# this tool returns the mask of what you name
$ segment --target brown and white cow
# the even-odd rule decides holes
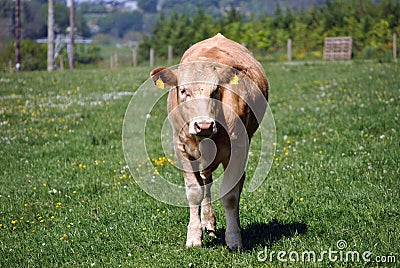
[[[187,235],[186,247],[201,246],[202,230],[206,230],[208,234],[213,236],[215,231],[215,218],[211,203],[211,194],[212,172],[222,163],[224,170],[223,179],[220,188],[220,197],[226,213],[226,229],[225,238],[227,245],[230,249],[242,248],[242,240],[240,231],[239,208],[239,201],[245,177],[245,168],[251,137],[257,129],[267,108],[268,88],[268,81],[261,65],[244,46],[226,38],[221,33],[213,37],[202,41],[194,45],[185,52],[177,69],[173,70],[163,67],[155,68],[150,74],[155,84],[160,88],[171,87],[168,97],[168,106],[169,120],[172,125],[175,151],[185,179],[186,193],[190,208],[190,216]]]

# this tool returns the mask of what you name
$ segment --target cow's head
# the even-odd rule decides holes
[[[160,67],[152,70],[150,74],[156,86],[163,89],[169,87],[173,87],[172,93],[176,95],[179,110],[182,117],[189,126],[189,134],[194,135],[199,139],[205,138],[209,138],[217,132],[217,121],[221,108],[221,97],[226,84],[238,84],[244,68],[240,66],[231,67],[215,63],[205,62],[196,62],[198,63],[182,64],[175,71],[164,67]]]

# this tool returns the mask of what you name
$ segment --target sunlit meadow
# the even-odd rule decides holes
[[[346,240],[348,250],[363,252],[370,251],[376,256],[394,256],[398,265],[400,261],[399,163],[400,153],[400,73],[398,64],[369,62],[290,64],[268,64],[264,66],[271,84],[270,105],[275,118],[277,137],[277,147],[272,168],[264,183],[256,192],[250,193],[246,185],[240,201],[242,226],[245,249],[240,253],[226,251],[223,241],[225,221],[222,207],[218,201],[214,204],[217,216],[217,238],[205,238],[205,245],[201,248],[186,250],[185,245],[188,210],[164,204],[146,195],[140,187],[141,178],[132,178],[124,159],[121,134],[124,115],[132,94],[147,78],[150,69],[89,70],[72,72],[0,74],[0,267],[51,267],[62,266],[91,267],[157,267],[243,267],[270,266],[376,266],[378,262],[366,263],[362,261],[332,261],[327,258],[318,263],[287,260],[283,262],[275,257],[261,261],[258,254],[267,251],[312,251],[319,252],[336,249],[338,240]],[[181,174],[173,166],[173,155],[163,155],[157,136],[163,122],[149,124],[156,136],[148,149],[152,151],[148,162],[140,163],[140,173],[164,174],[180,180]],[[250,177],[256,166],[258,137],[256,134],[247,169]],[[392,262],[384,265],[397,265]]]

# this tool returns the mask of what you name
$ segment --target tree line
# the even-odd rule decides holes
[[[297,12],[288,7],[282,7],[278,4],[273,15],[267,15],[257,18],[244,15],[232,5],[224,17],[214,18],[199,7],[195,15],[176,13],[165,15],[161,14],[154,27],[151,34],[144,36],[139,48],[139,54],[142,59],[147,59],[149,47],[153,48],[162,59],[167,57],[167,45],[173,45],[175,55],[181,55],[191,45],[203,39],[211,37],[219,32],[229,38],[245,45],[251,50],[262,60],[284,58],[288,38],[292,39],[293,47],[293,54],[295,59],[302,59],[306,57],[313,56],[318,58],[322,57],[324,37],[349,36],[353,37],[353,52],[355,58],[381,58],[390,55],[393,42],[393,33],[400,33],[400,1],[384,0],[377,4],[370,0],[358,0],[344,1],[335,0],[327,1],[322,5],[314,5],[308,10]]]

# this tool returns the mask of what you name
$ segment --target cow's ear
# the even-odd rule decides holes
[[[239,84],[240,81],[246,73],[246,69],[244,66],[240,65],[237,65],[226,69],[220,73],[220,81],[218,81],[222,84],[232,84],[234,85]]]
[[[154,83],[158,88],[163,89],[164,89],[171,86],[177,86],[177,80],[176,76],[173,71],[165,67],[159,67],[155,69],[153,69],[150,73],[150,75]]]

